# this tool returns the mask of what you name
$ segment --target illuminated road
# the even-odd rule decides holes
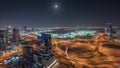
[[[5,63],[4,62],[4,60],[10,58],[11,58],[12,55],[19,55],[23,53],[22,50],[22,46],[19,46],[17,47],[13,50],[5,50],[7,51],[3,53],[0,57],[0,63]],[[6,66],[8,65],[2,64],[0,66],[0,68],[8,68]]]
[[[102,46],[105,44],[111,44],[120,45],[120,42],[108,39],[104,34],[99,34],[95,36],[91,39],[83,39],[77,38],[69,39],[63,40],[65,39],[52,39],[52,49],[53,53],[58,60],[57,64],[58,65],[53,68],[61,68],[63,65],[63,68],[86,68],[84,67],[93,68],[119,68],[120,56],[120,50],[115,48],[110,48],[106,46]],[[22,54],[22,46],[19,46],[15,48],[14,51],[8,51],[1,56],[0,57],[0,62],[3,62],[3,60],[8,58],[12,55],[15,54]],[[28,35],[26,39],[24,40],[29,41],[36,39],[36,36],[32,35]],[[0,65],[0,68],[6,68],[5,65]],[[34,49],[36,48],[36,45],[33,45]]]
[[[93,42],[89,42],[92,40],[90,39],[84,39],[86,40],[82,39],[82,40],[78,38],[76,39],[77,38],[67,40],[59,39],[53,39],[53,48],[52,46],[53,52],[55,56],[58,60],[61,63],[55,68],[59,68],[63,66],[65,68],[87,68],[85,67],[90,68],[119,68],[120,60],[119,62],[120,58],[120,51],[117,47],[116,49],[115,46],[119,46],[120,42],[119,42],[112,40],[111,40],[105,36],[102,36],[105,34],[99,34],[99,35],[93,38]],[[116,44],[112,46],[115,48],[109,48],[111,47],[104,46],[104,42],[106,44]],[[66,54],[66,49],[68,50]],[[116,45],[117,44],[119,45]],[[66,48],[67,47],[69,48]]]

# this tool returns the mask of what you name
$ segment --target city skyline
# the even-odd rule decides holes
[[[0,0],[0,68],[120,68],[120,15],[120,2],[117,0]]]
[[[37,1],[29,0],[30,1],[24,0],[1,0],[0,3],[0,27],[5,27],[9,25],[11,25],[15,27],[25,26],[36,27],[53,27],[60,26],[58,27],[68,26],[72,26],[89,25],[94,25],[101,26],[106,25],[106,23],[110,20],[112,21],[113,25],[115,25],[119,26],[120,24],[120,13],[119,15],[120,9],[120,5],[118,0],[114,1],[115,0],[83,0],[85,1],[77,0],[35,0]]]

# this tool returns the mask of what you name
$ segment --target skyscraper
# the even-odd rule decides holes
[[[6,46],[6,30],[0,30],[0,50],[5,50]]]
[[[34,51],[34,57],[35,55],[34,59],[37,61],[35,62],[41,66],[45,66],[45,68],[47,68],[49,65],[50,67],[50,65],[54,60],[54,58],[51,51],[51,35],[47,34],[42,34],[38,35],[38,36],[36,41],[38,46],[37,50]]]
[[[13,28],[13,42],[17,44],[19,44],[20,35],[19,34],[19,29],[17,28]]]
[[[7,45],[10,45],[13,40],[13,28],[10,26],[8,26],[7,31]]]
[[[113,30],[112,22],[111,21],[107,23],[108,27],[108,31],[110,34],[110,36],[109,37],[113,39],[117,38],[116,37],[116,33],[114,28]]]

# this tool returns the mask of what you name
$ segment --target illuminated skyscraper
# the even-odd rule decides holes
[[[8,26],[7,31],[7,44],[10,45],[13,40],[13,28],[10,26]]]
[[[116,33],[114,28],[113,30],[112,23],[111,21],[107,23],[108,27],[108,33],[110,33],[110,36],[109,37],[113,39],[116,38]]]

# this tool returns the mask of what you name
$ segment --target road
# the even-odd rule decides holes
[[[58,61],[56,68],[61,68],[63,65],[63,68],[65,67],[74,68],[86,68],[84,67],[93,68],[119,68],[120,56],[120,50],[115,48],[111,48],[106,46],[103,46],[104,42],[106,44],[112,44],[119,45],[120,43],[119,41],[116,41],[107,39],[103,36],[102,36],[103,34],[100,35],[103,37],[96,37],[92,39],[83,39],[77,38],[69,39],[63,40],[65,39],[52,39],[52,50],[55,57],[56,59],[57,57]],[[3,62],[3,60],[9,58],[11,55],[16,54],[22,54],[22,46],[19,46],[15,48],[14,51],[8,51],[1,56],[0,57],[0,62]],[[5,65],[1,65],[0,68],[5,68]],[[36,49],[36,45],[34,43],[33,45],[34,49]],[[31,40],[30,38],[27,40]],[[97,51],[94,50],[97,49]],[[33,40],[33,37],[32,38]]]
[[[75,39],[62,40],[64,39],[53,39],[53,44],[52,49],[55,56],[55,57],[59,60],[57,61],[61,63],[55,68],[59,68],[62,67],[61,64],[62,66],[68,68],[66,67],[71,68],[86,68],[84,67],[93,68],[118,68],[120,67],[119,63],[120,65],[120,49],[114,47],[118,46],[119,48],[120,46],[119,46],[120,42],[114,41],[115,40],[110,40],[105,38],[93,39],[93,42],[89,42],[92,40],[90,39],[82,39],[82,40],[78,38],[73,38]],[[114,44],[112,48],[108,47],[109,46],[104,46],[104,44]],[[68,50],[66,54],[66,51],[66,47],[68,47]],[[96,52],[95,49],[97,48],[98,48]]]

